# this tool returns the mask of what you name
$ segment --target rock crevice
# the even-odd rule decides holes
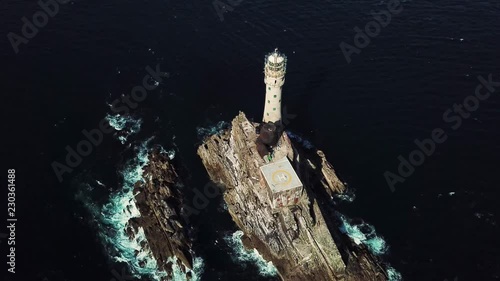
[[[134,191],[136,204],[142,216],[132,219],[131,226],[135,228],[142,227],[153,255],[157,262],[158,269],[170,275],[164,280],[171,280],[173,261],[188,277],[191,274],[192,264],[194,258],[191,251],[191,242],[188,235],[187,224],[181,214],[183,203],[182,183],[179,176],[167,155],[159,151],[159,149],[154,149],[149,155],[149,162],[144,168],[143,177],[144,181],[140,181],[135,184]]]
[[[296,148],[284,132],[273,152],[273,160],[288,157],[302,181],[305,187],[297,206],[275,209],[271,207],[270,195],[261,177],[259,168],[266,163],[257,150],[256,143],[258,136],[256,128],[258,124],[250,122],[242,112],[232,122],[231,127],[220,134],[208,137],[198,149],[198,153],[212,181],[225,185],[224,197],[230,214],[237,225],[245,234],[243,241],[246,247],[255,248],[268,260],[274,263],[282,280],[290,281],[301,280],[331,281],[335,280],[364,281],[378,281],[387,280],[386,274],[375,257],[362,245],[356,245],[344,234],[338,230],[338,222],[322,214],[331,211],[328,203],[332,195],[344,192],[346,188],[336,175],[334,170],[322,151],[306,152]]]

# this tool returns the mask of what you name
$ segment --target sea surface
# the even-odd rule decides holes
[[[493,0],[473,1],[457,0],[400,2],[404,9],[390,20],[367,45],[351,55],[349,64],[339,46],[343,42],[355,46],[356,27],[363,29],[372,19],[372,11],[387,10],[388,0],[335,1],[260,0],[222,1],[228,10],[221,18],[212,1],[127,1],[73,1],[59,5],[59,10],[36,35],[18,46],[17,55],[8,39],[9,31],[22,36],[23,16],[30,20],[40,8],[36,1],[3,1],[1,5],[0,45],[2,112],[2,169],[16,168],[16,206],[18,220],[16,230],[16,275],[6,273],[7,240],[0,242],[4,280],[87,281],[153,280],[165,274],[156,270],[147,249],[139,247],[145,238],[140,232],[132,242],[119,235],[126,219],[136,216],[130,186],[141,177],[147,151],[157,144],[184,164],[189,188],[203,188],[209,179],[195,151],[205,134],[216,133],[240,111],[257,122],[261,119],[264,99],[263,56],[277,47],[289,57],[283,96],[288,133],[324,151],[343,181],[349,185],[350,196],[333,199],[339,213],[331,214],[344,220],[343,228],[356,242],[365,244],[389,266],[394,280],[439,281],[481,281],[500,280],[499,208],[500,168],[500,87],[458,123],[442,118],[445,112],[474,94],[482,76],[500,82],[500,2]],[[191,220],[197,237],[195,280],[276,280],[275,269],[255,252],[242,249],[240,235],[220,198],[214,198],[206,209]],[[74,149],[85,137],[81,130],[95,130],[103,118],[113,126],[112,132],[59,181],[53,169],[54,162],[66,163],[66,146]],[[414,141],[432,138],[434,129],[441,128],[447,138],[410,174],[391,188],[383,174],[388,171],[398,176],[399,155],[406,159],[418,148]],[[141,85],[148,66],[166,73],[159,79],[147,81],[157,87],[125,115],[112,112],[110,105]],[[151,267],[138,269],[139,262],[146,260]],[[136,251],[140,252],[140,260],[132,260]]]

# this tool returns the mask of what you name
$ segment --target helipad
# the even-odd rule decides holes
[[[296,204],[301,194],[303,185],[287,157],[277,161],[260,167],[261,172],[271,193],[271,197],[274,207],[279,207]]]

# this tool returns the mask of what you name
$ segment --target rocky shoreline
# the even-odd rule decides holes
[[[229,128],[217,134],[207,137],[198,148],[198,153],[212,181],[223,186],[223,198],[226,202],[228,211],[236,224],[243,232],[242,242],[247,249],[256,249],[267,261],[271,261],[276,268],[280,279],[287,281],[309,280],[313,279],[319,281],[383,281],[389,279],[379,258],[373,255],[363,244],[357,243],[340,230],[342,222],[334,215],[336,211],[331,201],[332,197],[344,193],[346,188],[321,150],[304,148],[290,139],[286,133],[282,134],[273,153],[275,159],[288,157],[304,185],[304,190],[297,205],[292,207],[272,208],[268,196],[268,190],[263,188],[259,167],[266,163],[259,154],[256,147],[258,123],[252,123],[246,117],[244,113],[240,113],[232,122]],[[185,275],[187,280],[192,280],[194,255],[192,248],[193,241],[189,234],[189,223],[183,215],[186,195],[182,180],[174,166],[178,165],[157,147],[149,151],[147,164],[143,168],[143,180],[136,183],[134,189],[136,205],[141,215],[130,220],[126,231],[132,239],[138,228],[143,228],[152,256],[156,259],[158,270],[168,273],[160,280],[172,280],[174,267]]]
[[[140,181],[135,184],[134,190],[136,205],[142,216],[130,220],[128,232],[139,227],[143,228],[152,254],[157,262],[158,270],[168,273],[162,280],[172,280],[173,268],[174,266],[181,270],[186,276],[186,280],[191,280],[194,256],[191,250],[192,243],[189,238],[187,222],[183,218],[181,214],[183,204],[184,204],[183,184],[169,157],[165,153],[161,153],[159,149],[155,148],[148,155],[149,159],[148,164],[144,167],[143,177],[144,181]]]
[[[304,191],[297,206],[274,209],[270,207],[268,190],[262,187],[259,167],[265,163],[256,148],[257,128],[259,124],[250,122],[242,112],[232,122],[231,127],[222,133],[206,138],[197,151],[212,181],[225,186],[223,196],[230,214],[237,225],[244,233],[243,242],[247,248],[256,248],[266,260],[272,261],[276,267],[282,280],[290,281],[309,280],[381,281],[389,279],[379,259],[370,253],[364,245],[355,243],[345,234],[339,230],[339,220],[322,214],[334,211],[329,201],[333,195],[345,192],[345,186],[337,177],[333,168],[320,150],[304,151],[292,143],[287,134],[283,133],[274,152],[274,159],[288,157],[304,184]]]

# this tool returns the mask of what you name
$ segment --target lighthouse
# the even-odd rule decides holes
[[[278,52],[277,48],[265,57],[264,72],[265,76],[264,81],[266,85],[265,108],[264,106],[263,122],[266,123],[271,122],[281,127],[281,98],[282,86],[284,85],[287,59],[285,55]]]

